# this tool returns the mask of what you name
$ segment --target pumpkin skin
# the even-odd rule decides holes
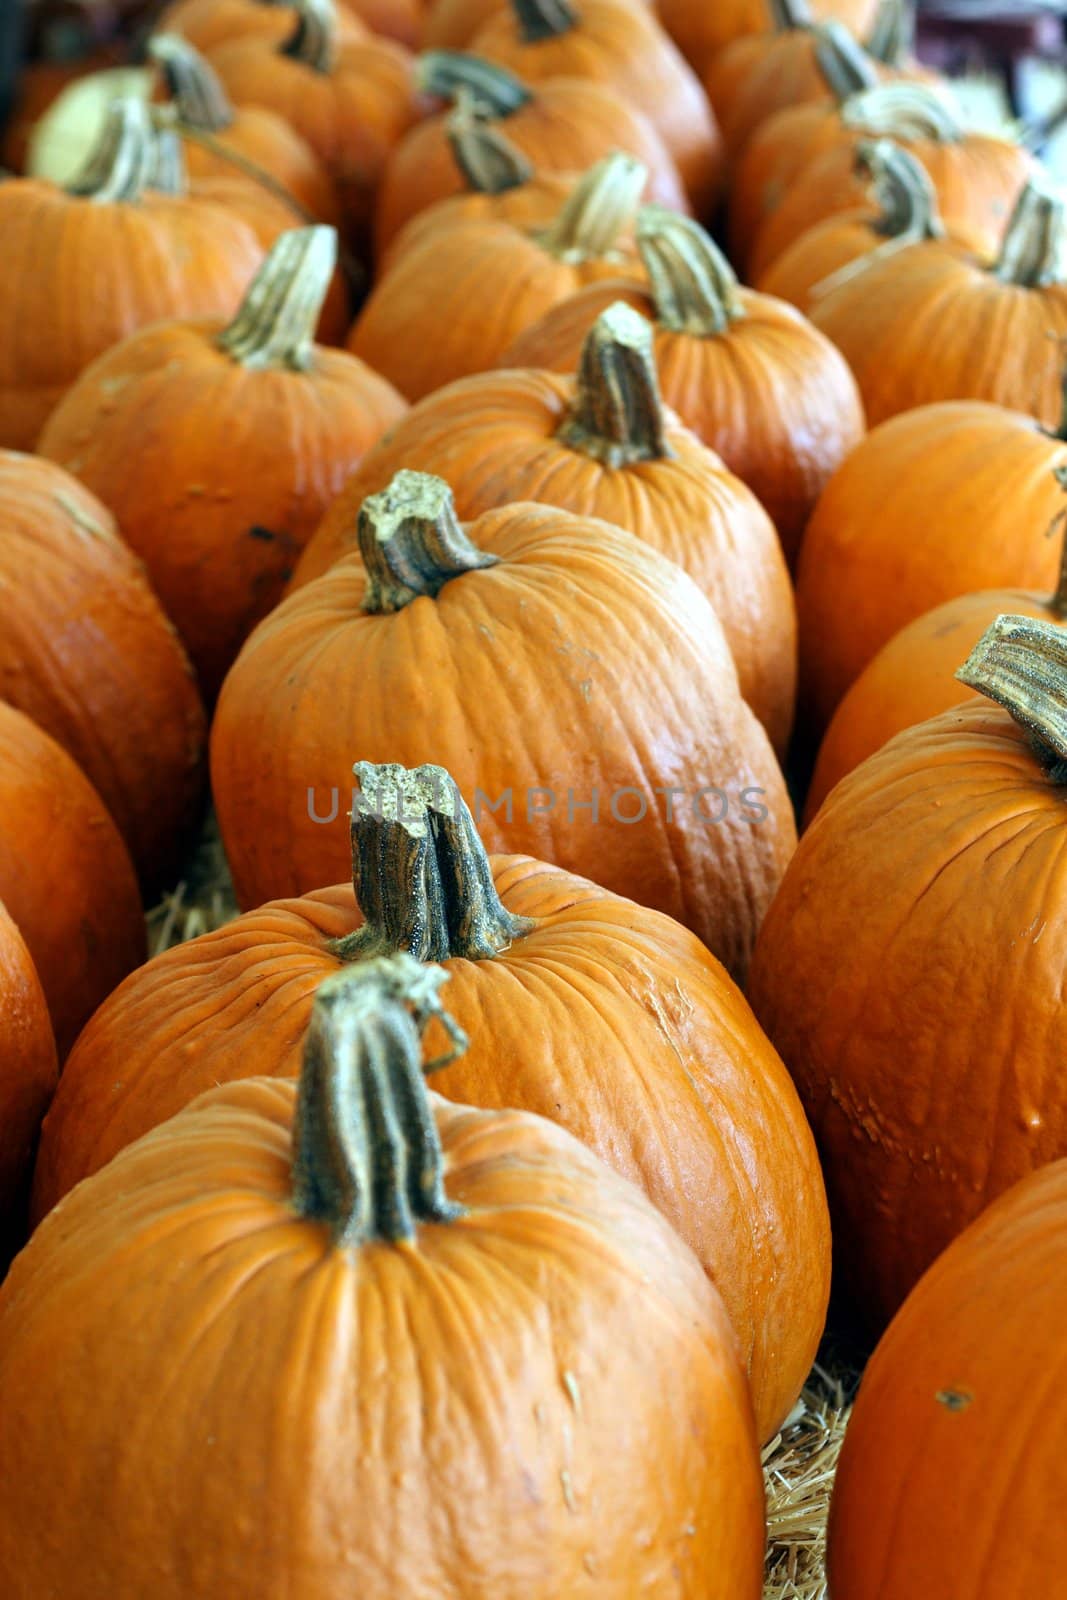
[[[155,31],[180,34],[204,55],[210,55],[222,46],[237,40],[257,37],[278,45],[284,44],[292,35],[297,17],[296,5],[283,6],[258,0],[177,0],[162,12]],[[365,42],[370,32],[346,5],[337,7],[336,26],[339,41]]]
[[[135,873],[122,839],[103,803],[70,755],[20,711],[0,701],[0,896],[27,944],[48,1003],[60,1059],[64,1058],[82,1025],[122,978],[145,959],[146,935]]]
[[[1058,579],[1059,547],[1053,535],[1062,511],[1062,495],[1051,470],[1067,456],[1064,444],[1044,434],[1030,418],[983,403],[950,403],[909,411],[873,430],[831,479],[816,508],[803,542],[797,576],[801,697],[806,717],[816,729],[824,728],[840,700],[871,659],[905,625],[942,602],[981,589],[1016,587],[1052,591]]]
[[[21,1241],[24,1188],[32,1167],[32,1158],[41,1121],[54,1091],[58,1075],[55,1043],[45,997],[26,944],[4,906],[0,902],[0,1127],[3,1131],[0,1141],[0,1275],[12,1248]]]
[[[292,1600],[382,1600],[403,1594],[453,1594],[476,1600],[552,1600],[560,1594],[617,1597],[671,1587],[681,1600],[759,1600],[762,1563],[762,1485],[749,1398],[725,1310],[692,1254],[647,1201],[559,1128],[523,1113],[479,1112],[427,1096],[455,1217],[419,1222],[411,1239],[344,1244],[293,1206],[295,1085],[256,1078],[215,1091],[123,1153],[43,1222],[0,1292],[0,1402],[12,1424],[11,1489],[0,1512],[0,1558],[12,1600],[78,1588],[87,1600],[184,1600],[193,1591],[250,1600],[284,1588]],[[86,1460],[98,1462],[85,1501],[104,1584],[85,1585],[85,1542],[70,1520],[56,1533],[55,1497],[71,1495]],[[147,1436],[122,1409],[158,1387],[163,1363],[181,1378],[181,1399]],[[472,1380],[471,1348],[485,1352],[492,1378]],[[203,1455],[196,1472],[174,1479],[173,1461]],[[463,1306],[464,1337],[456,1338],[455,1295]],[[620,1385],[627,1398],[627,1427],[619,1433]],[[398,1507],[408,1536],[395,1537]]]
[[[35,457],[0,451],[0,698],[29,716],[77,762],[104,801],[123,835],[143,881],[153,889],[177,866],[178,855],[197,814],[205,779],[206,719],[184,651],[139,562],[120,537],[110,513],[67,472]]]
[[[499,223],[528,234],[549,227],[572,192],[578,179],[576,174],[559,174],[532,175],[528,181],[497,193],[467,192],[436,201],[410,218],[382,251],[378,259],[378,275],[384,277],[402,254],[415,245],[420,245],[432,234],[448,233],[454,226],[472,221]]]
[[[718,53],[739,38],[765,33],[773,25],[770,0],[719,0],[712,5],[703,0],[657,0],[656,10],[662,24],[697,71],[703,75],[710,68]],[[879,0],[809,0],[809,9],[814,20],[839,19],[858,37],[866,37],[879,11]]]
[[[956,1600],[989,1600],[1015,1592],[1063,1596],[1054,1519],[1048,1513],[1063,1485],[1062,1439],[1065,1425],[1062,1323],[1067,1279],[1067,1162],[1057,1161],[1020,1182],[992,1206],[940,1257],[909,1297],[874,1354],[863,1380],[840,1456],[831,1508],[828,1557],[832,1593],[841,1600],[871,1600],[890,1594],[952,1594]],[[978,1553],[973,1544],[975,1527],[997,1530]],[[1026,1472],[1004,1473],[1003,1465],[1025,1460]],[[1034,1371],[1039,1373],[1040,1406],[1035,1406]],[[1037,1367],[1018,1361],[1020,1350],[1033,1357]]]
[[[222,689],[212,735],[212,786],[240,905],[304,892],[346,875],[350,849],[343,824],[311,821],[308,797],[314,787],[317,815],[329,811],[329,790],[348,798],[352,758],[444,765],[472,805],[477,789],[493,803],[510,787],[518,802],[478,820],[488,850],[535,854],[668,914],[692,928],[736,976],[744,971],[756,929],[794,845],[793,818],[766,734],[740,697],[730,650],[710,604],[683,571],[608,524],[537,505],[519,505],[488,513],[470,525],[467,539],[499,565],[466,572],[390,615],[366,614],[367,580],[362,560],[352,554],[284,601],[251,635]],[[656,785],[684,790],[683,800],[659,806]],[[597,788],[603,816],[579,810]],[[367,690],[387,673],[387,693]],[[728,796],[707,801],[709,784]],[[640,799],[616,793],[638,786]],[[635,823],[618,823],[610,807]]]
[[[41,454],[66,467],[113,510],[128,541],[145,562],[155,587],[189,649],[206,698],[212,701],[244,638],[280,598],[297,556],[366,449],[406,410],[403,400],[387,382],[346,352],[311,346],[305,366],[293,367],[282,352],[271,354],[270,339],[292,307],[284,304],[275,323],[269,306],[248,348],[236,353],[220,342],[228,332],[219,321],[159,323],[115,347],[90,367],[50,418],[40,442]],[[283,239],[277,260],[285,267],[289,245],[328,231],[309,230]]]

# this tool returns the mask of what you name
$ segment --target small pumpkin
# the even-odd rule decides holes
[[[53,1094],[58,1076],[55,1042],[46,1002],[29,950],[8,912],[0,901],[0,1151],[0,1278],[11,1254],[22,1243],[26,1189],[41,1121]]]
[[[35,1212],[40,1218],[70,1189],[206,1089],[252,1075],[297,1076],[315,990],[330,975],[400,951],[445,965],[454,1014],[473,1040],[469,1054],[437,1079],[440,1093],[457,1102],[537,1112],[557,1122],[646,1192],[696,1253],[726,1302],[750,1377],[761,1438],[772,1435],[796,1398],[820,1336],[828,1286],[828,1226],[814,1146],[790,1082],[719,963],[680,925],[551,866],[525,858],[486,858],[469,810],[444,771],[358,764],[352,826],[352,883],[264,907],[155,959],[130,977],[94,1017],[65,1066],[62,1085],[44,1129],[35,1179]]]
[[[864,434],[864,418],[858,391],[843,359],[806,319],[780,301],[740,286],[731,268],[708,235],[695,223],[648,206],[638,215],[637,244],[649,278],[649,289],[617,282],[596,284],[552,307],[505,351],[501,363],[574,372],[588,325],[615,299],[622,299],[653,321],[655,353],[664,400],[758,497],[773,519],[789,562],[794,562],[802,531],[822,487]]]
[[[206,697],[212,701],[245,636],[279,599],[296,559],[327,507],[369,447],[406,407],[391,386],[352,355],[313,344],[314,330],[333,269],[336,246],[333,230],[321,227],[285,233],[262,266],[232,322],[161,322],[115,347],[90,367],[50,418],[39,443],[41,454],[69,469],[114,512],[127,540],[146,563],[153,584],[188,647]]]
[[[55,1517],[57,1498],[92,1521],[94,1557],[114,1596],[183,1600],[196,1591],[248,1600],[280,1588],[321,1600],[457,1593],[551,1600],[595,1583],[606,1591],[671,1586],[680,1600],[759,1600],[763,1560],[762,1483],[749,1396],[726,1312],[695,1258],[649,1201],[562,1130],[533,1115],[455,1107],[428,1092],[422,1076],[458,1056],[467,1042],[440,1003],[442,971],[398,956],[337,977],[318,991],[298,1084],[258,1078],[214,1090],[89,1179],[36,1232],[0,1291],[0,1407],[10,1425],[0,1520],[0,1563],[12,1596],[84,1590],[85,1538],[77,1517]],[[429,1025],[446,1027],[452,1047],[424,1064],[422,1037]],[[181,1374],[169,1406],[145,1406]]]
[[[767,33],[774,25],[773,0],[717,0],[713,5],[704,0],[656,0],[656,11],[662,23],[693,67],[703,76],[712,66],[717,56],[737,39]],[[839,19],[857,38],[864,38],[877,21],[880,9],[879,0],[809,0],[813,20]]]
[[[1062,969],[1066,927],[1059,890],[1066,843],[1063,777],[1067,755],[1067,631],[1050,622],[1003,615],[985,634],[959,672],[964,683],[998,704],[977,699],[901,733],[836,786],[804,835],[759,935],[748,987],[752,1005],[798,1085],[819,1144],[834,1218],[835,1261],[842,1278],[876,1326],[891,1316],[931,1262],[991,1200],[1027,1172],[1067,1153],[1067,1086],[1056,1065],[1063,1053]]]
[[[955,1600],[988,1600],[1014,1592],[1062,1597],[1055,1505],[1063,1474],[1062,1441],[1066,1424],[1063,1328],[1067,1306],[1067,1161],[1060,1160],[1022,1180],[983,1213],[940,1257],[912,1292],[873,1355],[861,1385],[839,1460],[831,1505],[828,1560],[833,1595],[841,1600],[873,1600],[884,1594],[952,1594]],[[994,1535],[977,1541],[979,1527]]]
[[[279,46],[284,45],[292,36],[298,16],[295,0],[284,5],[275,0],[175,0],[163,10],[157,25],[157,32],[181,35],[202,54],[211,55],[218,47],[256,36]],[[335,23],[339,42],[366,42],[370,31],[345,4],[337,9]]]
[[[626,237],[646,182],[647,171],[631,157],[618,153],[593,167],[573,188],[549,226],[536,228],[476,217],[458,221],[446,231],[429,229],[398,254],[369,296],[349,335],[348,348],[395,384],[409,400],[417,400],[460,377],[493,368],[516,336],[549,308],[587,282],[617,276],[622,265],[641,275],[641,268]]]
[[[359,513],[359,550],[289,597],[251,636],[223,687],[212,735],[212,776],[220,826],[242,906],[336,882],[348,872],[348,841],[337,821],[354,745],[367,759],[444,764],[471,802],[477,790],[494,807],[482,828],[489,849],[531,853],[671,915],[693,929],[735,975],[744,971],[754,933],[795,842],[792,814],[767,736],[741,698],[730,650],[711,605],[679,567],[611,525],[548,507],[522,503],[484,514],[464,532],[443,480],[405,471]]]

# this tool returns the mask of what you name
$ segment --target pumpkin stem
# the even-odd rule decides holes
[[[907,243],[944,237],[944,229],[939,213],[936,193],[925,167],[909,152],[888,139],[871,141],[863,140],[855,150],[855,166],[857,173],[869,179],[871,191],[880,211],[873,228],[886,237]]]
[[[625,303],[618,302],[601,314],[583,343],[577,380],[577,394],[571,413],[556,434],[568,446],[616,468],[640,461],[663,459],[671,454],[665,439],[665,421],[653,348],[652,324]]]
[[[440,767],[425,765],[414,769],[361,762],[354,767],[362,795],[353,801],[351,828],[354,887],[365,925],[332,946],[335,953],[345,962],[404,952],[425,963],[450,959],[489,960],[500,954],[535,924],[506,911],[496,891],[491,866],[469,810],[450,775]]]
[[[872,57],[839,20],[831,19],[816,26],[813,31],[816,62],[829,90],[838,104],[842,104],[852,96],[876,86],[879,82],[879,73]]]
[[[183,196],[187,190],[187,171],[181,138],[174,124],[161,115],[155,118],[155,152],[150,183],[151,190],[173,197]],[[164,114],[168,108],[162,108]]]
[[[956,675],[957,679],[1005,708],[1020,727],[1030,733],[1055,782],[1067,782],[1067,629],[1056,623],[1015,615],[1001,615],[991,624]]]
[[[637,227],[638,248],[648,274],[658,322],[672,332],[685,332],[701,338],[721,335],[731,323],[745,314],[739,297],[737,277],[719,249],[698,223],[659,206],[647,205],[639,211]]]
[[[533,91],[515,75],[504,68],[474,55],[450,50],[430,50],[419,57],[416,69],[417,85],[422,94],[440,99],[455,100],[464,93],[488,116],[504,118],[513,114],[533,99]]]
[[[1063,282],[1067,277],[1067,198],[1032,179],[1019,197],[1006,229],[999,256],[993,270],[1000,280],[1017,286],[1036,287]]]
[[[181,122],[191,128],[209,132],[221,132],[230,127],[234,120],[233,108],[215,71],[200,53],[185,39],[175,34],[165,33],[153,36],[148,43],[148,55],[160,68],[167,91]]]
[[[881,0],[871,32],[866,41],[866,49],[871,58],[890,66],[902,66],[913,54],[916,24],[916,11],[913,0]]]
[[[533,166],[510,141],[478,113],[477,104],[462,90],[447,123],[447,132],[453,158],[470,192],[495,196],[528,183],[533,174]]]
[[[293,0],[297,16],[296,28],[291,38],[282,46],[281,53],[308,66],[318,73],[329,74],[333,69],[336,45],[336,14],[332,0]]]
[[[526,43],[534,43],[565,35],[580,24],[580,14],[570,0],[510,0],[521,35]]]
[[[135,98],[115,100],[109,107],[98,139],[76,179],[67,186],[67,193],[102,203],[120,202],[133,203],[151,186],[156,162],[157,142],[148,109],[144,102]]]
[[[954,143],[963,138],[965,131],[959,109],[947,93],[929,84],[893,82],[881,84],[852,96],[841,108],[841,120],[844,125],[873,137],[888,137],[899,141],[930,140],[939,143]]]
[[[615,152],[595,165],[578,181],[552,224],[537,234],[537,240],[544,249],[564,261],[576,261],[608,254],[616,244],[621,233],[632,222],[647,181],[647,169],[631,155]]]
[[[364,500],[358,515],[358,542],[368,580],[362,609],[371,615],[399,611],[419,597],[435,597],[449,580],[468,571],[494,566],[500,558],[480,550],[468,539],[456,516],[451,490],[441,479],[422,473],[401,469],[386,489]]]
[[[447,1199],[444,1182],[445,1162],[424,1076],[462,1055],[468,1040],[443,1007],[438,992],[448,976],[438,967],[426,966],[403,954],[366,963],[328,979],[318,987],[307,1032],[292,1131],[292,1175],[294,1207],[302,1217],[327,1224],[337,1245],[348,1247],[414,1239],[419,1223],[449,1222],[462,1210]],[[434,1018],[444,1026],[452,1045],[447,1055],[422,1063],[422,1037]]]
[[[813,19],[808,0],[769,0],[768,8],[770,13],[772,27],[775,31],[780,32],[808,29],[812,27]]]
[[[337,237],[334,228],[321,225],[284,233],[275,243],[253,279],[233,320],[218,336],[217,343],[235,362],[248,369],[279,369],[306,370],[311,365],[316,327],[337,260]]]

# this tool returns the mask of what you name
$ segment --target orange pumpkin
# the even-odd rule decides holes
[[[828,1561],[833,1594],[839,1600],[873,1600],[885,1594],[949,1595],[956,1600],[987,1600],[1014,1592],[1063,1599],[1055,1500],[1063,1479],[1062,1440],[1066,1425],[1063,1328],[1067,1306],[1067,1161],[1058,1161],[1021,1181],[985,1212],[942,1255],[908,1298],[870,1361],[850,1420],[837,1470],[830,1519]],[[992,1536],[976,1540],[977,1528]]]
[[[1052,591],[1058,579],[1058,546],[1054,536],[1063,505],[1052,470],[1067,458],[1064,442],[1044,434],[1031,418],[984,403],[948,403],[910,411],[873,430],[831,479],[808,526],[798,567],[797,592],[801,650],[801,695],[808,717],[818,729],[825,726],[838,703],[871,659],[903,626],[943,602],[977,590],[1014,587]]]
[[[279,1590],[320,1600],[394,1600],[398,1595],[511,1596],[548,1600],[597,1584],[606,1592],[671,1587],[680,1600],[759,1600],[763,1560],[762,1481],[750,1402],[726,1310],[692,1253],[647,1199],[564,1132],[537,1116],[453,1106],[427,1091],[422,1074],[458,1056],[466,1043],[436,994],[444,974],[400,955],[339,976],[318,992],[299,1085],[260,1078],[216,1090],[117,1157],[40,1226],[0,1291],[0,1406],[9,1425],[0,1520],[0,1565],[12,1595],[84,1591],[85,1525],[112,1595],[184,1600],[196,1592],[246,1600]],[[423,1065],[422,1034],[445,1023],[452,1049]],[[180,1374],[179,1388],[146,1428],[146,1402]],[[55,1518],[57,1496],[80,1516]]]
[[[313,345],[313,332],[336,254],[334,231],[321,227],[284,234],[262,267],[232,323],[159,323],[117,346],[91,366],[52,415],[40,441],[41,453],[69,469],[113,510],[190,651],[206,697],[213,699],[244,638],[279,599],[298,555],[331,500],[377,438],[406,408],[391,386],[351,355]]]
[[[58,1076],[55,1044],[46,1001],[30,954],[14,922],[0,901],[0,1130],[0,1277],[13,1250],[22,1242],[25,1193],[41,1120],[54,1091]],[[770,1059],[776,1059],[765,1044]]]
[[[437,1080],[441,1094],[457,1102],[534,1111],[563,1126],[645,1191],[691,1246],[726,1300],[752,1384],[761,1438],[770,1436],[791,1406],[813,1356],[824,1316],[829,1264],[825,1203],[813,1143],[789,1080],[725,972],[692,935],[659,913],[638,907],[559,869],[525,858],[486,858],[469,811],[443,770],[361,766],[352,835],[354,883],[268,906],[158,957],[128,979],[96,1015],[69,1059],[43,1135],[35,1181],[35,1214],[42,1216],[70,1189],[206,1089],[251,1075],[296,1076],[315,991],[331,974],[375,955],[402,951],[443,962],[450,976],[453,1014],[474,1040],[470,1052]]]
[[[771,0],[664,0],[656,0],[656,11],[663,25],[696,70],[702,75],[710,68],[718,53],[740,38],[766,33],[774,25]],[[866,37],[868,31],[877,21],[880,0],[809,0],[813,20],[839,19],[857,37]]]
[[[648,175],[638,162],[620,153],[605,159],[578,181],[548,228],[521,227],[501,220],[461,219],[447,230],[429,229],[397,255],[368,298],[349,336],[348,348],[389,379],[409,400],[416,400],[461,377],[493,368],[516,336],[553,305],[587,282],[616,276],[623,265],[641,274],[641,269],[625,239]]]
[[[586,330],[607,305],[620,297],[653,321],[655,353],[664,400],[681,418],[754,491],[773,519],[788,559],[793,562],[808,515],[828,478],[863,436],[864,420],[858,392],[846,365],[828,341],[789,306],[738,285],[735,275],[706,233],[693,223],[649,206],[639,215],[638,244],[651,284],[648,290],[618,282],[597,284],[565,300],[544,315],[502,355],[502,363],[574,372]]]
[[[940,1251],[996,1196],[1027,1172],[1067,1153],[1067,1084],[1057,1068],[1065,1043],[1062,979],[1067,927],[1058,890],[1066,844],[1063,777],[1067,755],[1067,632],[1053,623],[1004,615],[988,631],[960,671],[963,681],[999,704],[977,699],[900,734],[837,785],[804,835],[759,935],[748,987],[754,1009],[798,1084],[820,1147],[831,1202],[836,1268],[875,1324],[891,1315]]]
[[[450,769],[465,796],[490,810],[483,829],[489,849],[532,853],[671,915],[696,931],[735,975],[744,971],[755,930],[794,845],[793,821],[779,769],[763,730],[740,696],[733,660],[714,610],[682,569],[609,524],[526,503],[487,513],[463,532],[443,481],[407,471],[360,513],[360,550],[288,598],[252,635],[223,687],[212,735],[212,779],[222,833],[241,905],[315,888],[345,875],[349,853],[338,802],[348,791],[352,748],[368,760],[437,761]]]
[[[298,15],[296,1],[283,5],[276,0],[175,0],[162,12],[157,25],[157,31],[181,35],[202,54],[209,55],[221,46],[237,40],[258,37],[279,46],[284,45],[292,35]],[[335,15],[338,41],[355,43],[368,40],[369,30],[346,5],[342,5]]]

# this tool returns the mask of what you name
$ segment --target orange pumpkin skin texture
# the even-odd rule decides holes
[[[752,1384],[760,1437],[772,1436],[796,1397],[821,1335],[829,1280],[829,1235],[822,1182],[809,1131],[785,1071],[721,966],[680,925],[553,867],[525,858],[496,857],[491,880],[507,912],[534,924],[494,958],[448,957],[448,1008],[473,1041],[466,1055],[434,1080],[450,1101],[536,1112],[562,1125],[647,1194],[696,1253],[726,1302]],[[207,1089],[251,1075],[296,1076],[315,989],[341,966],[334,941],[350,939],[363,920],[350,884],[262,907],[215,932],[172,949],[132,975],[96,1014],[70,1057],[43,1136],[35,1178],[34,1213],[41,1218],[75,1185]]]
[[[502,224],[526,233],[547,228],[565,203],[577,180],[576,176],[560,174],[535,175],[519,186],[494,194],[467,192],[437,201],[415,214],[397,232],[378,258],[378,276],[385,276],[402,254],[415,245],[420,245],[432,234],[447,234],[454,226],[472,221]]]
[[[662,24],[697,71],[703,75],[711,66],[718,53],[739,38],[766,33],[772,27],[772,10],[769,0],[728,0],[724,3],[709,4],[704,0],[657,0],[656,12]],[[865,37],[879,12],[878,0],[810,0],[809,9],[815,20],[839,19],[858,37]]]
[[[77,1592],[81,1600],[187,1600],[191,1592],[247,1600],[284,1592],[290,1600],[394,1600],[398,1595],[454,1595],[465,1600],[629,1600],[636,1590],[694,1600],[759,1600],[763,1557],[763,1494],[751,1407],[725,1310],[694,1257],[647,1200],[560,1129],[527,1113],[475,1111],[426,1095],[447,1196],[461,1214],[415,1223],[411,1238],[337,1243],[328,1224],[294,1206],[295,1085],[259,1078],[218,1089],[124,1152],[45,1220],[0,1291],[0,1399],[11,1428],[10,1489],[0,1510],[0,1560],[11,1600]],[[158,1393],[164,1362],[171,1402],[148,1433],[135,1425],[129,1399]],[[74,1520],[55,1519],[55,1498],[75,1494],[94,1527],[92,1573]],[[197,1460],[196,1470],[174,1477],[175,1460]],[[86,1459],[98,1466],[79,1489]]]
[[[282,46],[293,34],[297,13],[294,5],[263,4],[263,0],[178,0],[162,12],[156,31],[180,34],[206,56],[235,40],[257,37]],[[336,24],[339,39],[353,42],[366,41],[369,31],[346,5],[337,7]]]
[[[0,897],[25,939],[47,999],[61,1061],[65,1057],[84,1022],[125,975],[145,959],[146,936],[135,872],[117,829],[95,790],[65,751],[21,712],[0,701]]]
[[[880,425],[860,444],[827,485],[806,532],[797,573],[801,699],[807,717],[816,728],[824,728],[844,694],[877,652],[904,626],[942,602],[981,589],[1020,587],[1051,592],[1058,580],[1059,546],[1054,535],[1063,499],[1051,469],[1065,459],[1065,446],[1042,432],[1032,419],[990,404],[957,402],[920,408]]]
[[[1063,1329],[1067,1275],[1067,1162],[1058,1161],[1022,1181],[987,1210],[940,1258],[913,1291],[875,1352],[861,1385],[837,1470],[829,1527],[829,1572],[834,1600],[886,1600],[894,1594],[952,1595],[954,1600],[991,1600],[1031,1594],[1062,1600],[1065,1593],[1055,1509],[1066,1485],[1061,1444],[1066,1426]],[[1007,1472],[1008,1463],[1025,1463],[1025,1470]],[[996,1537],[975,1537],[980,1528]]]
[[[269,341],[285,334],[286,304],[278,314],[268,308],[239,351],[219,344],[230,335],[220,322],[161,323],[134,336],[94,362],[53,414],[39,443],[42,454],[68,468],[115,512],[125,537],[145,562],[155,587],[190,651],[206,697],[212,700],[247,634],[279,599],[299,552],[365,451],[406,408],[396,390],[349,354],[310,345],[317,304],[311,306],[311,326],[296,331],[307,339],[307,366],[294,367]],[[290,246],[321,237],[318,230],[289,234],[264,268],[288,267]]]
[[[145,883],[156,887],[173,867],[198,808],[205,780],[206,719],[184,651],[139,562],[120,537],[109,511],[66,472],[37,458],[0,451],[0,698],[28,715],[78,763],[112,813]]]
[[[32,1168],[32,1158],[40,1124],[55,1087],[58,1074],[55,1044],[46,1001],[27,946],[4,906],[0,902],[0,1130],[0,1271],[20,1229],[24,1185]]]
[[[740,697],[732,658],[713,609],[685,573],[611,525],[541,506],[519,505],[488,513],[454,538],[466,564],[480,551],[498,563],[467,571],[391,613],[373,614],[364,566],[354,553],[287,599],[252,635],[222,689],[212,737],[212,779],[222,831],[242,906],[309,890],[347,875],[350,849],[340,811],[331,825],[310,819],[309,789],[318,815],[329,815],[331,788],[346,810],[353,758],[444,765],[476,812],[488,797],[478,824],[489,850],[535,854],[673,916],[697,932],[735,975],[744,970],[757,926],[795,843],[793,821],[779,769],[763,730]],[[699,794],[711,784],[727,792],[727,801]],[[510,788],[514,805],[489,810]],[[599,811],[581,810],[596,788]],[[670,805],[667,787],[685,791]],[[754,808],[742,796],[760,788]]]

